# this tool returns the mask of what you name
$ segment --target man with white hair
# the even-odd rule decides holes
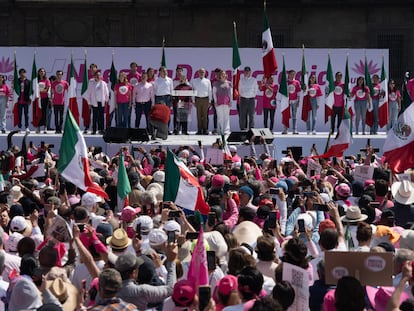
[[[96,214],[98,210],[98,203],[101,202],[101,198],[100,198],[96,195],[93,193],[87,192],[82,196],[81,201],[81,205],[87,208],[87,209],[89,213],[89,217],[91,221],[92,226],[96,229],[100,222],[101,222],[106,219],[105,218],[104,216],[99,216]]]

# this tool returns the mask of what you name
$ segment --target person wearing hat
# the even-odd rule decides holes
[[[243,207],[248,207],[254,210],[255,211],[257,210],[257,206],[253,205],[252,202],[252,201],[254,197],[254,193],[251,187],[247,186],[241,186],[239,190],[239,196],[240,200],[239,209]]]
[[[197,308],[194,305],[195,300],[194,299],[196,295],[196,288],[194,288],[192,283],[185,279],[183,279],[174,284],[173,294],[165,300],[163,306],[163,310],[174,311],[180,311],[189,309],[191,310]]]
[[[105,270],[100,273],[99,278],[99,295],[102,301],[90,310],[97,311],[116,310],[135,311],[139,309],[131,303],[125,301],[119,297],[118,292],[122,287],[122,279],[120,273],[116,270],[111,268]]]
[[[296,70],[289,70],[288,75],[288,79],[287,84],[288,82],[289,107],[291,114],[292,122],[293,134],[299,134],[297,130],[297,112],[299,105],[299,98],[301,90],[300,83],[299,81],[295,79]],[[284,130],[281,134],[287,134],[287,133],[289,126],[284,125]]]
[[[239,94],[240,98],[239,107],[239,122],[240,130],[249,130],[255,126],[254,118],[255,114],[255,98],[257,94],[258,90],[258,84],[256,79],[251,76],[251,68],[247,66],[244,69],[244,73],[241,77],[239,83]]]
[[[195,105],[197,112],[197,135],[208,135],[208,113],[210,104],[212,100],[212,87],[210,81],[206,77],[206,72],[205,68],[200,68],[198,71],[198,78],[192,80],[192,84],[193,90],[197,91],[196,92],[195,101]]]
[[[414,221],[414,182],[407,180],[402,181],[394,182],[391,187],[391,192],[394,199],[395,204],[393,209],[395,214],[395,219],[396,225],[404,227],[407,221]]]
[[[84,193],[81,199],[81,204],[82,206],[87,208],[91,222],[93,227],[96,228],[99,223],[104,220],[105,220],[105,216],[99,216],[97,215],[98,209],[99,208],[98,204],[102,199],[95,194],[93,193],[87,192],[85,193]]]
[[[341,221],[346,224],[346,229],[344,230],[349,230],[350,234],[350,238],[347,238],[346,242],[348,247],[348,251],[355,247],[358,243],[356,237],[357,226],[359,222],[365,221],[368,217],[368,215],[362,213],[359,207],[357,206],[349,206],[346,211],[345,215],[341,217]]]
[[[165,246],[166,259],[165,263],[167,270],[167,284],[160,286],[153,286],[146,284],[138,284],[134,281],[137,279],[139,265],[143,263],[143,260],[130,253],[119,256],[115,264],[115,269],[118,270],[122,278],[122,286],[118,292],[118,297],[137,306],[138,310],[146,310],[148,303],[156,303],[161,301],[172,295],[174,286],[176,282],[176,266],[175,262],[178,252],[177,244],[172,244]]]

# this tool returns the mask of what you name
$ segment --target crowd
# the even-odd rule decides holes
[[[145,117],[146,127],[149,133],[164,139],[170,134],[179,134],[188,135],[188,123],[194,119],[191,114],[192,106],[196,108],[197,134],[204,135],[209,134],[209,114],[211,109],[214,113],[212,134],[230,134],[230,109],[234,98],[237,102],[240,130],[248,130],[255,127],[256,98],[257,94],[262,94],[263,124],[273,132],[275,128],[275,113],[278,105],[281,113],[290,116],[282,119],[283,130],[281,134],[287,134],[290,127],[293,134],[298,134],[298,117],[306,123],[307,134],[317,134],[317,113],[325,104],[325,122],[331,119],[330,129],[332,133],[339,128],[345,109],[352,109],[355,116],[355,133],[366,134],[366,125],[370,126],[370,134],[377,134],[379,128],[386,127],[388,131],[396,122],[401,106],[401,94],[392,79],[385,88],[380,82],[378,75],[374,75],[368,84],[362,76],[357,78],[356,86],[351,87],[343,82],[341,72],[337,72],[335,76],[332,101],[329,105],[325,93],[317,82],[313,73],[306,82],[298,80],[298,75],[293,69],[288,72],[286,81],[287,93],[287,107],[281,104],[280,84],[275,82],[272,76],[266,77],[259,81],[251,75],[251,68],[246,65],[235,88],[229,79],[226,72],[219,67],[214,70],[215,75],[207,79],[205,68],[200,68],[197,75],[192,81],[188,81],[182,67],[177,66],[174,79],[170,78],[165,67],[160,67],[156,76],[152,67],[138,72],[138,64],[132,61],[129,72],[121,71],[117,79],[111,75],[109,84],[102,79],[101,73],[96,64],[91,64],[88,71],[89,81],[82,86],[82,116],[85,133],[102,134],[104,129],[113,125],[125,128],[140,127],[143,113]],[[37,80],[31,81],[26,77],[26,70],[21,67],[16,84],[18,97],[13,110],[14,116],[14,126],[21,130],[23,126],[30,132],[29,114],[31,103],[33,112],[33,126],[38,134],[43,127],[45,134],[52,130],[52,111],[54,115],[54,129],[57,134],[62,134],[63,112],[69,102],[69,83],[63,79],[63,72],[59,69],[55,76],[47,77],[44,67],[38,70]],[[6,112],[12,93],[3,76],[0,76],[0,131],[6,132]],[[407,83],[408,96],[411,96],[414,83],[414,78]],[[31,93],[34,89],[40,90],[38,98]],[[130,122],[135,115],[135,124]],[[170,114],[173,122],[170,127]],[[389,105],[383,106],[386,101]]]
[[[90,176],[106,193],[105,197],[84,191],[60,176],[57,169],[59,159],[45,146],[31,146],[23,154],[16,145],[7,154],[3,153],[1,165],[3,178],[0,195],[0,310],[204,310],[292,310],[305,300],[304,310],[414,310],[414,301],[410,286],[414,253],[414,172],[393,176],[369,146],[365,155],[352,156],[341,159],[313,159],[305,155],[295,159],[289,149],[287,156],[277,160],[266,154],[255,157],[239,157],[235,145],[230,148],[231,155],[220,167],[205,163],[202,151],[191,146],[174,149],[175,155],[197,179],[209,208],[209,214],[202,215],[172,201],[165,201],[167,150],[161,148],[146,150],[143,146],[131,152],[124,148],[112,159],[99,148],[89,147]],[[335,284],[326,283],[325,253],[338,251],[391,253],[393,258],[392,286],[363,286],[355,276],[344,276]],[[194,259],[199,257],[197,239],[203,234],[207,260],[208,278],[207,284],[194,283]],[[119,203],[117,190],[121,151],[131,190],[124,204]],[[298,280],[288,278],[285,270],[290,264],[302,271],[309,287],[304,294],[296,288]],[[355,169],[359,166],[373,167],[373,177],[362,182],[355,178]],[[44,162],[45,176],[33,177],[28,164]],[[312,161],[320,166],[320,170],[308,169]]]

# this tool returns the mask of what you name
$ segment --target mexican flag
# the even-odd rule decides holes
[[[350,115],[347,109],[345,108],[344,117],[338,130],[337,136],[334,140],[329,148],[324,154],[313,156],[313,158],[321,158],[338,157],[342,157],[344,152],[348,149],[349,146],[352,142],[351,128],[351,124]]]
[[[209,211],[209,205],[205,202],[203,193],[197,178],[193,176],[193,175],[187,166],[177,157],[174,154],[171,150],[168,150],[166,163],[165,176],[164,201],[173,201],[178,206],[191,212],[200,211],[202,215],[207,215]]]
[[[82,98],[82,117],[85,129],[89,128],[91,119],[91,113],[87,100],[83,97],[86,92],[88,88],[88,80],[89,82],[88,76],[88,72],[86,56],[85,54],[84,68],[84,72],[83,75],[81,92]]]
[[[110,86],[110,104],[105,106],[106,127],[110,127],[111,125],[109,124],[110,114],[115,108],[115,97],[114,90],[117,80],[117,73],[114,64],[114,57],[112,54],[112,61],[111,65],[109,78]]]
[[[274,51],[271,33],[266,12],[266,6],[264,9],[263,31],[262,34],[262,57],[264,73],[264,77],[268,78],[275,72],[278,67]]]
[[[89,164],[86,144],[83,136],[70,110],[68,109],[64,126],[64,131],[59,151],[59,159],[57,168],[59,173],[66,179],[82,190],[87,192],[91,192],[108,199],[108,196],[104,190],[96,183],[92,181],[89,171]]]
[[[308,73],[306,68],[306,64],[304,52],[304,47],[302,50],[302,60],[301,79],[302,99],[302,114],[301,118],[304,122],[308,122],[309,112],[311,109],[310,97],[308,93]]]
[[[282,123],[287,129],[289,126],[289,121],[291,116],[290,111],[289,100],[288,95],[287,78],[285,65],[284,56],[283,57],[283,67],[281,80],[278,94],[277,95],[277,101],[281,103],[280,104],[282,115]]]
[[[333,72],[329,53],[328,55],[327,76],[327,84],[328,82],[326,94],[327,94],[325,105],[325,123],[327,123],[329,118],[332,114],[334,101],[334,94],[335,88]]]
[[[375,93],[372,83],[371,77],[368,66],[367,62],[367,58],[365,55],[365,84],[369,89],[371,98]],[[373,126],[374,120],[374,115],[372,101],[371,104],[369,108],[367,109],[366,118],[366,124],[371,127]]]
[[[414,127],[414,106],[412,102],[398,118],[397,124],[394,125],[393,129],[389,131],[383,147],[383,155],[388,163],[392,171],[396,173],[402,172],[407,169],[414,167],[414,131],[412,130]]]
[[[40,99],[40,92],[38,80],[37,69],[35,57],[35,55],[34,55],[32,68],[31,83],[31,99],[33,104],[32,107],[32,124],[36,127],[38,127],[42,116],[41,106]]]
[[[239,96],[238,85],[239,87],[240,76],[241,74],[240,69],[241,63],[239,51],[238,46],[236,24],[237,23],[233,22],[233,38],[232,57],[233,79],[233,100],[237,100]]]
[[[15,127],[16,125],[17,127],[19,118],[18,113],[18,102],[21,92],[21,88],[17,68],[16,53],[14,53],[14,70],[13,89],[13,118],[14,116],[13,123]]]
[[[382,65],[380,81],[380,85],[381,93],[379,103],[379,127],[383,127],[388,124],[389,120],[388,119],[388,80],[386,74],[384,60],[384,56],[382,59]]]
[[[71,57],[70,71],[69,84],[68,94],[69,100],[69,109],[71,112],[78,125],[79,125],[79,111],[77,102],[76,87],[76,80],[74,74],[74,68],[72,56]]]
[[[118,172],[117,181],[117,189],[118,211],[121,211],[124,207],[128,205],[128,195],[131,191],[131,185],[130,185],[125,166],[124,158],[124,154],[125,153],[121,152],[119,160]]]

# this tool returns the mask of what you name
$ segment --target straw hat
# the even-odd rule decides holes
[[[346,215],[341,217],[342,222],[349,222],[347,223],[360,222],[366,220],[368,217],[368,215],[362,214],[360,208],[357,206],[351,206],[347,208]]]
[[[72,311],[76,309],[77,303],[77,299],[78,291],[76,287],[72,283],[63,281],[62,278],[58,277],[52,281],[46,281],[46,286],[51,292],[59,301],[62,305],[63,311]]]
[[[410,181],[406,180],[402,180],[404,181],[392,183],[391,190],[393,196],[397,202],[405,205],[409,205],[413,203],[414,203],[414,183]]]
[[[131,239],[129,239],[126,231],[122,228],[118,228],[113,232],[112,236],[107,238],[107,243],[112,249],[116,250],[120,250],[125,248],[131,244]]]
[[[246,244],[252,245],[256,243],[258,237],[262,235],[262,231],[254,222],[248,221],[243,221],[235,227],[233,233],[240,245],[242,243],[248,243]]]

